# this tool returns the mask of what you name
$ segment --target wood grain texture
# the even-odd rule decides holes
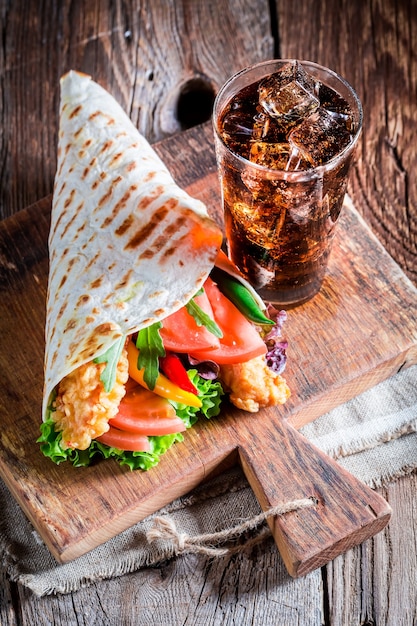
[[[4,626],[18,626],[17,617],[13,601],[13,585],[11,585],[4,572],[0,571],[0,623]]]
[[[65,626],[84,620],[90,624],[118,626],[122,623],[170,625],[176,624],[286,624],[340,626],[413,626],[417,620],[415,578],[417,549],[414,530],[417,526],[416,477],[412,475],[380,492],[393,505],[395,514],[386,530],[373,539],[324,568],[322,582],[316,572],[302,580],[282,582],[276,573],[282,566],[279,554],[271,542],[266,550],[262,544],[251,559],[232,557],[213,564],[187,559],[192,576],[181,558],[153,570],[146,570],[114,580],[95,583],[89,588],[67,596],[39,598],[6,579],[1,579],[0,622],[8,626],[56,623]],[[205,2],[223,17],[215,33],[209,23],[193,22],[192,39],[203,42],[200,55],[201,68],[209,58],[221,68],[237,69],[271,54],[274,36],[277,57],[299,56],[327,64],[343,73],[357,89],[366,109],[360,159],[350,190],[356,204],[380,240],[417,285],[415,169],[417,12],[415,0],[322,0],[276,0],[277,19],[264,0]],[[130,103],[137,62],[144,67],[162,66],[157,80],[165,79],[164,66],[169,67],[171,48],[188,47],[190,36],[174,26],[172,31],[157,24],[172,5],[181,25],[181,15],[194,12],[197,3],[179,0],[152,4],[151,10],[142,15],[142,25],[160,36],[140,41],[137,56],[125,37],[134,22],[132,33],[137,39],[138,20],[131,19],[141,0],[75,2],[0,0],[0,26],[2,34],[0,49],[0,215],[6,217],[51,192],[56,144],[57,81],[68,59],[77,61]],[[141,101],[139,105],[150,129],[158,101]],[[119,11],[121,29],[109,36]],[[147,94],[156,98],[158,93],[151,80]],[[184,589],[191,600],[188,611],[183,599]],[[259,23],[261,32],[259,40],[252,34]],[[297,586],[314,577],[317,584]],[[175,608],[181,594],[181,609]],[[146,621],[141,618],[146,607]]]
[[[260,626],[275,626],[299,624],[305,626],[322,626],[320,599],[321,576],[319,571],[297,580],[290,579],[271,539],[267,539],[261,546],[250,551],[212,561],[206,557],[194,555],[185,555],[155,568],[148,568],[134,574],[110,580],[105,580],[72,594],[72,602],[65,596],[56,596],[37,598],[23,588],[18,589],[19,601],[25,608],[21,626],[41,626],[79,624],[81,615],[88,626],[175,626],[183,624],[223,626],[243,625]]]
[[[303,498],[313,498],[316,503],[314,507],[271,518],[268,522],[282,557],[290,574],[295,577],[302,576],[326,564],[340,554],[361,543],[383,529],[390,519],[391,509],[387,502],[347,472],[341,471],[340,466],[319,451],[285,422],[279,419],[266,423],[263,419],[261,429],[251,427],[245,437],[240,418],[236,425],[236,440],[241,442],[240,461],[244,471],[263,509],[267,510],[272,507]]]
[[[417,153],[414,146],[417,123],[417,65],[416,52],[417,30],[417,4],[415,0],[341,1],[336,4],[328,0],[318,3],[313,0],[304,0],[298,3],[276,0],[279,28],[279,56],[306,58],[325,64],[339,72],[354,86],[363,103],[365,116],[357,163],[349,188],[355,204],[379,239],[413,282],[417,285],[417,187],[413,173],[417,165]],[[366,623],[386,626],[415,624],[417,619],[415,579],[416,566],[414,561],[417,548],[413,530],[416,526],[415,475],[389,486],[384,494],[397,512],[385,531],[376,538],[377,549],[373,551],[371,541],[339,558],[324,570],[325,609],[324,622],[332,626],[352,626]],[[411,537],[402,553],[404,528],[410,529]],[[366,585],[363,582],[363,572],[367,573]],[[328,585],[332,592],[325,593]]]
[[[417,522],[417,476],[413,474],[379,491],[393,506],[393,515],[389,526],[380,534],[364,544],[355,548],[347,554],[334,560],[327,568],[327,583],[330,609],[329,624],[379,624],[413,626],[417,615],[417,597],[415,591],[415,576],[408,576],[407,572],[417,572],[417,544],[415,531]],[[349,593],[341,594],[341,589],[348,589]]]
[[[229,76],[250,62],[272,56],[273,40],[271,35],[267,0],[258,3],[256,11],[250,0],[230,0],[220,5],[214,0],[199,2],[176,2],[172,0],[132,0],[128,2],[105,0],[64,0],[57,2],[50,0],[18,0],[11,2],[0,0],[0,25],[3,44],[0,49],[0,217],[8,216],[52,192],[56,160],[60,76],[70,69],[76,69],[92,75],[94,79],[111,92],[143,134],[152,142],[181,131],[194,106],[205,106],[207,120],[210,115],[210,99]],[[184,90],[195,91],[195,97],[179,117],[178,102]],[[233,38],[233,54],[224,54],[224,45]]]
[[[417,609],[414,578],[412,573],[416,571],[417,476],[413,474],[377,491],[393,505],[393,515],[387,528],[374,538],[338,557],[324,569],[297,580],[290,579],[271,538],[250,551],[212,561],[204,556],[188,555],[170,561],[154,568],[146,568],[138,572],[110,580],[101,581],[68,596],[52,596],[37,598],[28,590],[0,577],[0,620],[2,625],[47,626],[53,623],[65,626],[78,622],[81,614],[90,626],[115,626],[134,624],[138,626],[170,626],[188,623],[198,626],[208,624],[253,626],[297,624],[304,626],[359,626],[366,624],[393,626],[414,626]]]
[[[2,287],[0,332],[5,342],[0,364],[5,376],[1,381],[4,419],[0,440],[0,473],[56,558],[66,561],[86,552],[196,486],[230,456],[237,452],[263,508],[283,503],[275,499],[275,479],[285,493],[285,501],[314,496],[320,501],[316,511],[300,512],[272,526],[289,571],[294,575],[307,572],[381,529],[387,521],[390,511],[379,498],[318,453],[299,437],[285,421],[301,426],[400,369],[417,361],[417,327],[408,310],[416,308],[417,291],[373,236],[354,209],[346,204],[322,292],[312,301],[289,312],[287,333],[290,341],[289,360],[286,376],[293,394],[285,406],[262,410],[256,417],[257,429],[253,428],[254,416],[225,405],[221,418],[196,426],[187,433],[185,443],[176,444],[153,471],[129,473],[109,461],[83,470],[54,465],[40,454],[36,444],[43,379],[44,300],[47,278],[47,240],[51,199],[46,199],[0,223],[0,240],[3,253],[0,276]],[[214,166],[213,139],[209,125],[190,130],[157,145],[157,149],[183,187],[192,188],[208,205],[209,211],[221,222],[218,182]],[[285,462],[290,458],[299,469],[293,477]],[[258,452],[265,449],[272,450],[267,459]],[[182,158],[171,162],[172,155],[182,154]],[[71,519],[65,501],[71,501]],[[29,374],[26,354],[30,353]],[[14,353],[12,365],[7,355]],[[356,491],[358,500],[348,494]]]
[[[417,152],[415,148],[415,137],[417,121],[417,61],[416,54],[417,32],[417,0],[372,0],[358,1],[342,0],[336,4],[331,0],[294,2],[275,0],[280,30],[280,55],[284,58],[302,58],[312,60],[331,68],[347,79],[356,90],[363,104],[364,112],[363,132],[358,148],[358,162],[349,188],[353,198],[368,223],[388,251],[413,281],[417,284],[417,221],[416,217],[417,191],[413,173],[417,168]],[[300,37],[300,24],[310,24]]]

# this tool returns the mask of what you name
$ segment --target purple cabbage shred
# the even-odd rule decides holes
[[[188,363],[196,369],[201,377],[206,380],[214,380],[218,377],[220,369],[219,365],[213,361],[209,360],[199,360],[188,355],[187,356]]]
[[[269,317],[276,323],[274,325],[264,338],[265,343],[267,347],[266,362],[269,368],[279,375],[285,370],[287,360],[286,351],[288,345],[288,341],[282,338],[282,331],[283,325],[287,318],[287,313],[283,310],[279,311],[269,304],[267,313],[268,312]]]

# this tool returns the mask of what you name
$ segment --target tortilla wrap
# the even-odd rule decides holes
[[[43,420],[47,418],[47,409],[52,392],[62,379],[78,367],[105,353],[121,336],[131,334],[164,318],[186,304],[203,284],[213,265],[222,240],[221,230],[209,217],[203,203],[191,197],[175,183],[164,164],[111,95],[86,75],[71,70],[61,80],[61,95],[57,170],[54,188],[49,245],[50,262],[46,318],[45,377],[43,404]]]

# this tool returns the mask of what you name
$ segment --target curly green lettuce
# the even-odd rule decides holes
[[[55,430],[55,423],[51,418],[41,424],[41,435],[38,439],[42,453],[56,464],[67,461],[76,467],[85,467],[103,459],[114,458],[121,466],[126,466],[131,470],[147,470],[157,465],[162,455],[177,442],[184,441],[183,433],[178,433],[161,436],[148,436],[151,448],[149,452],[124,451],[106,445],[94,440],[86,450],[66,449],[61,448],[62,433]],[[188,406],[171,401],[178,415],[184,422],[188,430],[202,416],[208,419],[219,415],[221,401],[224,391],[219,381],[206,380],[200,377],[196,369],[188,370],[189,377],[198,390],[198,395],[202,402],[202,408],[197,408]]]

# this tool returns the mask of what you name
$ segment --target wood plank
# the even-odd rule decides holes
[[[314,498],[317,504],[309,509],[267,519],[283,559],[290,574],[295,577],[302,576],[326,564],[339,554],[381,531],[389,521],[391,510],[387,502],[333,462],[281,420],[262,421],[260,432],[250,423],[246,437],[239,416],[236,425],[236,440],[241,444],[240,462],[259,502],[264,510],[303,498]]]
[[[253,416],[226,407],[221,418],[195,427],[187,433],[186,443],[176,445],[157,467],[145,474],[127,472],[109,462],[81,470],[56,466],[42,456],[34,444],[37,434],[42,386],[43,316],[46,281],[49,198],[3,222],[0,231],[3,251],[1,332],[5,340],[2,358],[5,425],[2,433],[0,467],[5,481],[56,557],[63,560],[71,559],[99,544],[193,487],[238,449],[241,456],[257,463],[248,444],[248,435],[253,429]],[[277,425],[282,415],[299,426],[416,359],[417,327],[409,315],[410,306],[415,309],[417,292],[372,236],[353,209],[347,207],[342,220],[327,279],[321,294],[311,302],[290,312],[287,332],[291,340],[290,359],[287,376],[294,397],[283,408],[263,410],[257,417],[257,437],[267,436],[263,447],[277,447],[285,458],[288,451]],[[197,128],[159,144],[158,149],[162,155],[182,154],[183,158],[175,162],[173,169],[182,181],[212,200],[218,190],[210,128]],[[259,472],[249,472],[249,479],[256,475],[257,496],[266,504],[279,504],[269,500],[266,487],[273,478],[260,468]],[[307,478],[300,486],[292,480],[285,497],[295,499],[308,483]],[[333,467],[322,483],[323,499],[337,469]],[[333,517],[325,505],[320,512],[322,524]],[[71,500],[71,520],[63,503],[62,492]],[[218,220],[222,219],[218,201],[209,207]],[[343,550],[343,534],[335,530],[334,542]],[[195,146],[206,155],[201,164],[193,151]],[[210,153],[212,162],[207,175],[203,168]],[[317,542],[317,554],[329,548]],[[305,558],[314,566],[310,556],[297,554],[297,560]],[[375,505],[383,520],[388,513]],[[313,541],[307,523],[303,532]],[[344,481],[344,489],[352,489],[350,482]],[[294,559],[290,556],[287,565],[292,569]],[[8,354],[15,354],[11,367]],[[345,536],[353,534],[350,527]]]
[[[270,32],[268,0],[258,0],[255,6],[250,0],[229,0],[219,8],[216,2],[177,2],[173,0],[131,0],[127,3],[104,0],[89,3],[82,0],[47,0],[41,3],[17,0],[12,3],[2,2],[0,6],[4,46],[0,50],[1,101],[0,108],[0,218],[7,217],[52,192],[55,170],[59,97],[58,78],[70,69],[76,69],[92,75],[94,79],[111,92],[143,134],[152,142],[173,134],[192,124],[209,119],[213,95],[229,76],[246,65],[272,55],[273,42]],[[195,110],[203,112],[195,119]]]
[[[413,626],[417,618],[417,598],[414,573],[417,569],[414,530],[417,524],[417,476],[412,473],[378,492],[393,505],[393,517],[385,530],[374,538],[338,557],[328,566],[324,582],[325,602],[330,602],[326,618],[321,612],[321,572],[317,571],[299,580],[290,580],[273,542],[269,539],[253,549],[236,555],[214,560],[202,556],[186,555],[152,568],[146,568],[125,576],[95,583],[68,596],[50,596],[38,598],[25,588],[12,584],[4,578],[0,587],[0,620],[5,626],[18,624],[13,596],[17,597],[24,610],[18,622],[24,625],[48,626],[52,621],[63,626],[75,620],[77,615],[95,616],[97,623],[110,624],[129,623],[167,626],[173,623],[172,615],[179,619],[174,623],[221,623],[238,623],[242,626],[257,624],[298,624],[302,626],[369,624],[397,624],[401,619],[401,626]]]
[[[329,623],[349,626],[353,624],[401,624],[401,626],[413,626],[417,620],[417,594],[415,574],[417,570],[417,549],[415,531],[417,524],[417,475],[414,473],[378,491],[390,502],[393,508],[393,515],[390,523],[382,533],[338,558],[327,566],[327,597],[329,605]]]
[[[15,597],[15,585],[8,581],[4,572],[0,570],[0,624],[3,626],[17,626],[18,622],[17,614],[16,614],[14,601]]]
[[[416,218],[417,188],[412,174],[417,168],[417,153],[415,149],[417,69],[413,60],[417,33],[417,0],[402,0],[398,3],[366,0],[359,2],[340,0],[336,6],[333,0],[294,2],[275,0],[280,32],[280,54],[282,58],[308,59],[331,68],[347,79],[355,88],[363,104],[364,110],[363,134],[358,146],[358,158],[350,186],[350,192],[356,205],[384,246],[411,279],[417,285],[417,222]],[[300,24],[305,26],[300,37]]]
[[[76,622],[82,614],[87,623],[111,626],[130,624],[137,626],[170,626],[182,624],[202,625],[209,624],[249,626],[280,625],[321,626],[320,570],[296,581],[290,579],[271,539],[266,539],[263,543],[251,550],[246,550],[239,554],[214,560],[200,555],[184,555],[154,568],[145,568],[135,573],[95,583],[68,596],[62,595],[38,598],[23,588],[19,589],[21,605],[25,607],[22,626],[48,626],[52,623],[65,626]]]
[[[415,276],[417,267],[414,224],[416,187],[409,173],[416,170],[416,154],[411,141],[416,120],[413,115],[416,78],[413,61],[416,36],[416,0],[401,0],[397,2],[327,2],[278,0],[280,37],[282,56],[302,56],[316,60],[326,61],[333,67],[335,58],[345,66],[345,75],[355,77],[367,71],[368,81],[361,80],[364,103],[369,110],[364,136],[368,143],[381,147],[380,153],[368,151],[362,162],[367,174],[353,181],[355,203],[371,222],[374,230],[410,276]],[[0,68],[5,68],[6,75],[1,85],[7,107],[2,111],[0,188],[6,198],[3,216],[9,215],[49,192],[54,168],[48,162],[48,149],[55,149],[53,135],[42,123],[51,111],[37,112],[45,103],[37,89],[46,94],[59,76],[59,70],[52,69],[49,76],[47,66],[55,63],[57,49],[62,60],[63,41],[54,37],[60,23],[53,17],[54,3],[43,2],[44,12],[42,23],[25,17],[25,12],[40,4],[16,1],[12,3],[2,2],[1,9],[4,42],[9,46],[6,64],[2,55],[5,48],[0,47]],[[143,596],[137,597],[144,585],[148,593],[149,619],[154,612],[164,618],[157,605],[162,592],[152,596],[154,587],[159,582],[163,590],[162,603],[169,615],[176,598],[169,602],[170,588],[175,587],[176,571],[164,568],[144,571],[112,581],[100,583],[73,595],[36,599],[29,591],[20,590],[20,607],[16,605],[16,617],[11,623],[66,624],[76,622],[80,615],[102,624],[120,624],[119,615],[141,625]],[[267,569],[272,572],[279,567],[279,557],[274,550],[266,564],[257,553],[243,572],[241,562],[232,559],[219,569],[207,566],[202,577],[201,588],[192,588],[190,595],[202,612],[213,595],[218,602],[217,617],[220,624],[223,610],[227,620],[236,611],[246,609],[258,619],[269,609],[272,622],[276,606],[276,623],[290,623],[280,620],[280,600],[284,590],[276,588],[273,576],[257,593],[247,592],[237,596],[232,588],[228,594],[212,579],[215,571],[226,581],[243,578],[249,582]],[[323,616],[323,623],[347,626],[363,622],[354,618],[358,605],[383,603],[389,593],[393,619],[387,622],[372,620],[381,626],[400,622],[408,607],[415,605],[416,593],[409,594],[402,582],[415,580],[415,569],[411,559],[404,559],[401,552],[398,559],[391,562],[391,575],[386,587],[377,585],[360,589],[360,576],[353,591],[339,576],[339,586],[334,588],[333,600],[345,617],[330,620]],[[387,542],[386,551],[375,552],[373,562],[363,559],[365,569],[384,571],[390,553],[389,544],[397,542],[405,527],[416,527],[413,477],[404,478],[400,506],[393,502],[402,512]],[[250,55],[254,39],[248,36],[244,46],[230,51],[227,44],[235,39],[228,34],[217,50],[224,56]],[[86,10],[81,2],[71,2],[76,20],[80,16],[75,44],[82,52],[86,40],[83,19]],[[300,616],[292,622],[304,626],[313,624],[305,608],[310,606],[311,599],[306,587],[297,599]],[[256,2],[245,8],[246,14],[242,17],[239,9],[234,12],[250,30],[264,10]],[[96,27],[89,24],[90,49],[98,64],[103,58]],[[350,554],[356,552],[358,560],[355,567],[359,573],[361,566],[361,551],[349,551],[346,561],[339,556],[340,572],[351,569]],[[32,141],[43,151],[32,168],[34,150],[26,151]],[[385,126],[387,117],[402,133],[387,133]],[[194,580],[194,576],[185,578],[179,590],[182,594]],[[113,51],[106,62],[118,65],[117,52]],[[205,41],[215,40],[209,26],[205,29]],[[37,58],[36,73],[28,66],[28,59]],[[384,218],[380,225],[376,218],[384,213],[389,216],[389,229]],[[74,19],[68,7],[60,20]],[[406,102],[413,106],[408,115],[402,114]],[[402,190],[403,205],[397,198],[395,187]],[[129,15],[132,2],[125,2],[125,11]],[[368,19],[357,19],[364,11],[368,13]],[[252,624],[251,619],[242,619],[241,624]],[[188,622],[196,624],[190,611]],[[398,44],[398,54],[393,49],[395,40]],[[31,126],[30,136],[27,130],[27,118]],[[225,9],[229,3],[221,3],[221,10]],[[41,54],[36,47],[42,41]],[[1,606],[1,622],[5,622]],[[300,581],[291,581],[289,588]],[[214,2],[213,11],[220,10]],[[406,245],[402,251],[402,237]]]
[[[349,188],[355,204],[379,239],[413,282],[417,285],[417,236],[416,205],[417,186],[412,174],[417,168],[417,155],[414,144],[417,119],[414,105],[417,81],[416,66],[413,60],[417,30],[417,4],[415,0],[388,2],[366,0],[355,2],[340,0],[336,5],[330,0],[305,0],[296,3],[276,0],[280,37],[280,56],[306,58],[329,66],[345,76],[355,87],[363,103],[365,118],[357,165]],[[323,599],[325,624],[345,626],[365,623],[382,625],[399,624],[410,625],[417,622],[415,578],[415,556],[417,549],[413,530],[416,526],[415,475],[411,475],[381,491],[393,507],[393,517],[386,530],[373,540],[337,559],[322,571],[332,589]]]

